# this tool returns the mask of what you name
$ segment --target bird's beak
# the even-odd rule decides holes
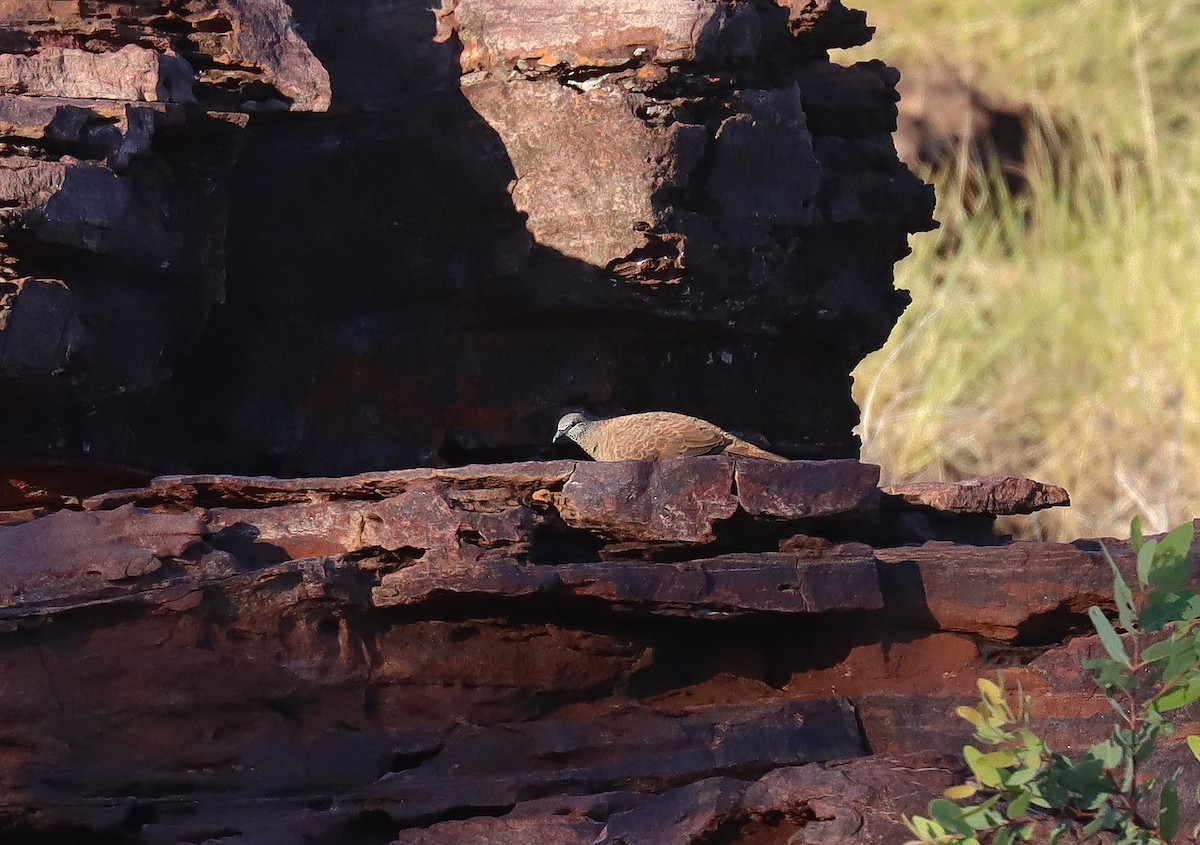
[[[560,442],[566,438],[566,432],[561,430],[557,431],[551,443],[556,443]]]

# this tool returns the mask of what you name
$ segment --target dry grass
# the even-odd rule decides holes
[[[902,69],[947,60],[967,69],[985,90],[1025,100],[1069,129],[1062,149],[1036,151],[1029,171],[1030,194],[1015,199],[998,190],[987,207],[968,216],[952,180],[939,185],[939,219],[948,224],[941,232],[914,238],[914,254],[897,267],[897,284],[912,291],[914,302],[884,349],[867,359],[855,373],[865,458],[881,464],[888,479],[957,478],[991,471],[1026,475],[1068,487],[1074,507],[1035,518],[1033,532],[1052,539],[1126,534],[1130,517],[1140,513],[1148,529],[1160,530],[1200,512],[1200,98],[1200,0],[1011,0],[1007,3],[949,0],[853,0],[879,28],[875,44],[846,55],[844,60],[879,55]],[[1061,155],[1068,167],[1048,166]]]

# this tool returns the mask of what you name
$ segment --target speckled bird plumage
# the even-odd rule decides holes
[[[560,421],[553,441],[568,439],[579,445],[589,456],[598,461],[641,460],[720,454],[727,454],[782,462],[788,459],[762,449],[704,420],[679,413],[657,411],[633,414],[607,419],[590,419],[579,413],[566,414]]]

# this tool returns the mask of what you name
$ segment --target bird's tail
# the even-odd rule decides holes
[[[790,459],[760,448],[740,438],[734,438],[733,442],[723,449],[726,454],[763,459],[778,462],[786,462]]]

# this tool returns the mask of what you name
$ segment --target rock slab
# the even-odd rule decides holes
[[[887,530],[866,483],[877,470],[851,462],[772,464],[770,486],[756,473],[762,462],[718,456],[649,464],[538,462],[288,480],[207,475],[165,477],[0,528],[0,677],[22,679],[0,689],[0,813],[5,829],[144,845],[221,838],[246,842],[695,842],[893,842],[903,835],[899,815],[918,811],[956,777],[951,761],[968,733],[949,716],[997,666],[1038,700],[1037,727],[1059,747],[1102,732],[1104,710],[1079,667],[1102,646],[1080,635],[1090,604],[1109,605],[1111,573],[1097,543],[871,547],[853,537]],[[692,509],[706,520],[644,522],[645,515]],[[1135,565],[1124,543],[1105,541],[1121,568]],[[566,518],[589,502],[588,520]]]

